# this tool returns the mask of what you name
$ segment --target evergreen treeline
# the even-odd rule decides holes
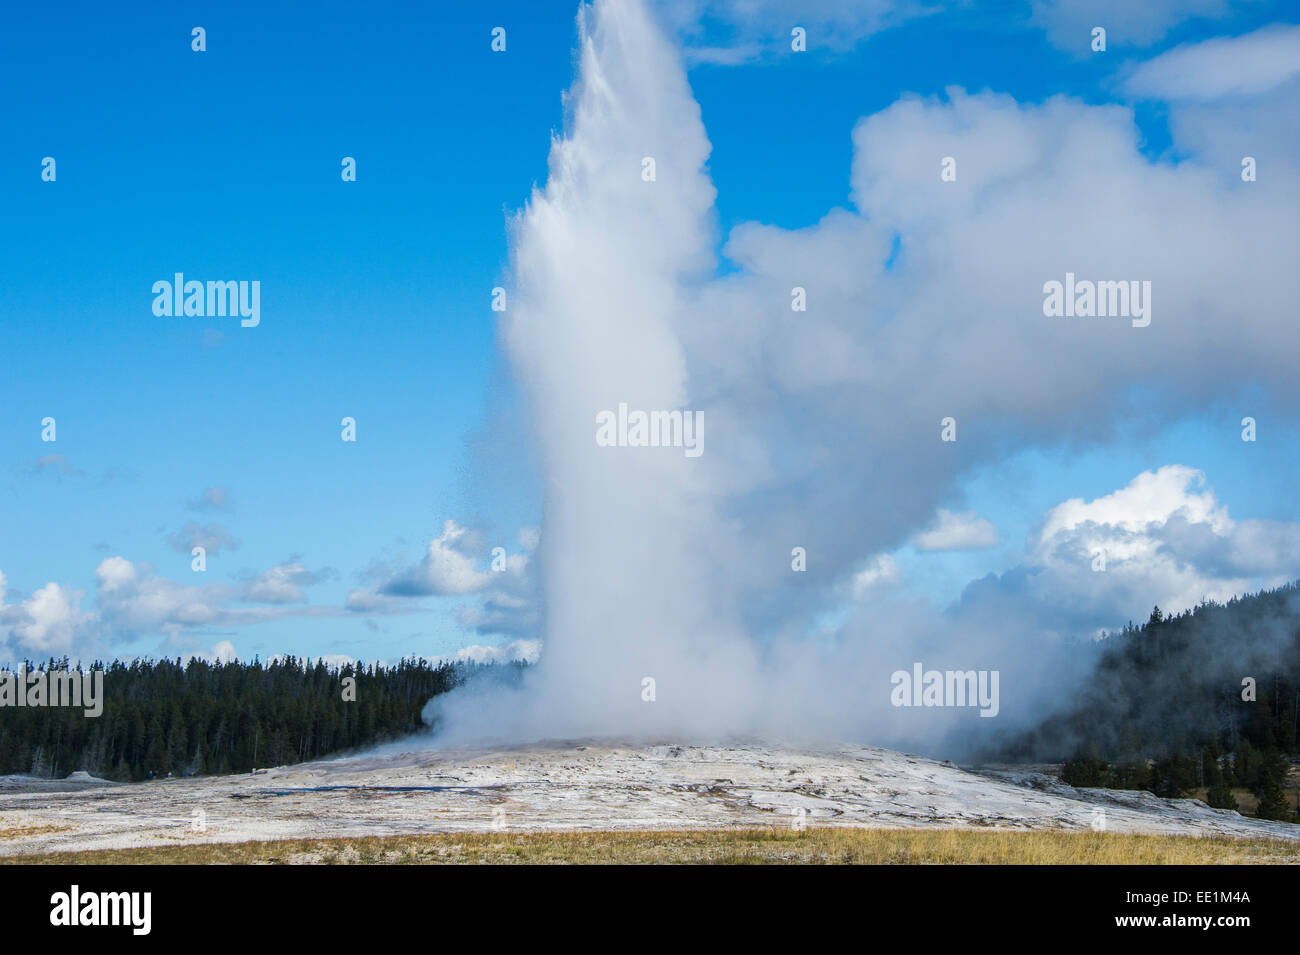
[[[1194,756],[1178,755],[1148,761],[1131,759],[1112,765],[1097,757],[1094,752],[1082,752],[1064,763],[1062,779],[1072,786],[1144,790],[1169,798],[1183,797],[1190,790],[1207,787],[1206,801],[1211,807],[1240,810],[1233,788],[1250,789],[1259,800],[1257,815],[1261,818],[1300,822],[1297,808],[1289,801],[1285,788],[1289,767],[1278,749],[1262,752],[1243,739],[1237,752],[1224,755],[1215,741],[1207,742]]]
[[[60,778],[78,770],[118,781],[140,780],[157,776],[230,773],[299,762],[409,734],[421,727],[421,710],[429,699],[463,682],[473,668],[409,659],[391,667],[358,663],[337,668],[288,656],[270,663],[210,663],[199,659],[96,663],[90,669],[103,669],[103,715],[89,719],[76,707],[0,707],[0,775],[25,773]],[[355,679],[355,701],[344,701],[344,679]],[[65,670],[67,658],[25,669]]]
[[[1250,788],[1260,800],[1259,816],[1296,821],[1298,812],[1285,793],[1289,758],[1300,756],[1297,733],[1300,716],[1300,582],[1218,604],[1207,602],[1182,614],[1167,616],[1156,606],[1146,624],[1108,636],[1092,680],[1077,692],[1071,706],[1002,750],[1001,759],[1066,759],[1063,778],[1072,785],[1147,790],[1166,797],[1178,797],[1197,787],[1209,787],[1208,804],[1222,808],[1238,808],[1231,788]],[[1253,700],[1243,682],[1254,679]]]

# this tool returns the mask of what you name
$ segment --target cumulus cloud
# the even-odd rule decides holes
[[[169,625],[184,627],[212,624],[221,617],[220,605],[231,597],[233,589],[218,584],[186,585],[157,574],[146,564],[137,565],[120,555],[103,560],[96,570],[98,612],[103,623],[129,633],[155,632]]]
[[[1139,474],[1127,487],[1089,502],[1074,497],[1053,508],[1044,521],[1040,539],[1048,540],[1086,524],[1111,527],[1126,531],[1140,531],[1153,524],[1162,523],[1176,513],[1195,523],[1206,523],[1220,533],[1230,525],[1227,514],[1210,491],[1195,492],[1191,489],[1205,485],[1204,473],[1183,466],[1171,465]]]
[[[1078,632],[1112,630],[1127,620],[1143,620],[1153,602],[1171,611],[1190,608],[1205,600],[1223,601],[1249,590],[1281,585],[1296,577],[1300,561],[1300,525],[1258,520],[1235,521],[1207,485],[1205,473],[1184,466],[1171,465],[1137,475],[1127,486],[1089,502],[1071,498],[1047,513],[1029,549],[1024,566],[1006,577],[1001,586],[1027,602],[1064,615]]]
[[[956,513],[940,508],[932,524],[913,539],[914,546],[920,551],[946,551],[987,549],[997,545],[998,535],[996,525],[972,512]]]
[[[311,572],[295,557],[248,578],[242,597],[248,601],[258,603],[285,604],[301,602],[307,599],[305,588],[312,586],[331,576],[331,572]]]
[[[487,586],[491,579],[487,573],[477,570],[478,559],[471,549],[476,542],[474,536],[454,520],[448,519],[441,535],[431,540],[420,564],[394,577],[382,587],[382,593],[389,596],[463,595],[477,592]]]
[[[85,592],[50,582],[36,590],[16,605],[7,605],[4,601],[5,578],[0,574],[0,647],[7,643],[13,652],[35,656],[68,654],[75,651],[77,638],[88,617],[80,607]]]
[[[237,657],[233,643],[228,640],[223,640],[215,643],[205,656],[205,658],[214,663],[229,663],[235,661]]]
[[[216,660],[225,653],[220,642],[208,651],[197,634],[212,628],[242,626],[296,617],[328,617],[342,612],[332,607],[296,606],[242,607],[242,603],[257,596],[265,603],[285,604],[295,588],[306,585],[308,576],[318,579],[291,562],[252,576],[244,587],[221,583],[186,584],[157,573],[149,563],[136,563],[120,555],[106,558],[96,566],[93,606],[83,608],[85,592],[53,581],[10,604],[4,575],[0,574],[0,659],[28,654],[68,654],[82,659],[95,656],[114,643],[154,635],[163,635],[162,650],[180,650]]]
[[[480,634],[536,636],[539,626],[533,556],[542,539],[538,528],[522,528],[516,536],[522,552],[508,553],[503,545],[491,546],[482,534],[448,518],[441,534],[428,543],[423,557],[416,565],[394,568],[381,566],[369,572],[378,582],[347,594],[345,606],[354,613],[410,613],[412,598],[479,596],[478,604],[460,608],[456,616],[461,625]]]

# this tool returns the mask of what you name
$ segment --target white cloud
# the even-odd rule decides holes
[[[156,574],[147,564],[136,565],[121,556],[106,558],[97,568],[97,614],[103,623],[124,633],[153,633],[167,626],[186,627],[212,624],[222,618],[222,605],[234,596],[234,589],[216,584],[190,586]]]
[[[852,589],[854,598],[859,600],[878,595],[883,592],[896,589],[903,579],[902,569],[894,558],[888,554],[881,554],[872,558],[864,569],[853,576]]]
[[[521,528],[516,536],[524,552],[505,555],[499,566],[483,536],[448,518],[441,535],[431,540],[420,563],[397,570],[385,567],[371,574],[380,578],[377,584],[350,592],[346,599],[347,610],[357,613],[397,613],[411,611],[409,598],[432,596],[450,597],[480,595],[480,605],[461,607],[456,617],[462,626],[482,634],[534,636],[538,627],[533,560],[541,539],[538,528]]]
[[[1278,586],[1300,576],[1300,524],[1254,520],[1236,521],[1205,485],[1204,473],[1181,465],[1169,465],[1137,475],[1127,486],[1088,502],[1073,498],[1049,510],[1030,544],[1024,569],[1030,572],[1004,575],[1003,586],[1032,605],[1057,609],[1080,633],[1115,628],[1130,619],[1143,619],[1153,602],[1168,610],[1186,610],[1206,599],[1221,601],[1257,588]]]
[[[1205,475],[1197,470],[1179,465],[1168,465],[1157,470],[1140,473],[1125,487],[1088,503],[1075,497],[1058,505],[1046,516],[1040,538],[1047,541],[1063,532],[1073,531],[1085,522],[1131,532],[1144,530],[1154,524],[1162,524],[1177,514],[1192,523],[1207,523],[1217,534],[1225,533],[1232,525],[1225,508],[1220,505],[1211,491],[1194,492],[1205,483]]]
[[[536,663],[541,654],[542,642],[536,639],[522,639],[513,641],[503,646],[470,645],[459,650],[449,658],[454,662],[468,662],[480,664],[491,663],[503,663],[517,661]]]
[[[473,540],[468,531],[454,520],[447,519],[441,535],[431,540],[421,564],[391,579],[382,589],[384,594],[392,596],[415,596],[430,595],[451,596],[475,593],[487,587],[491,581],[490,574],[477,570],[478,556],[466,550]]]
[[[136,579],[137,574],[135,566],[128,560],[120,556],[114,556],[103,560],[96,569],[95,574],[100,591],[106,593],[112,593],[121,591],[130,586]]]
[[[200,654],[202,658],[214,663],[229,663],[238,659],[233,643],[228,640],[221,640],[214,644],[211,649]]]
[[[98,654],[103,644],[157,634],[164,635],[164,646],[217,660],[225,652],[222,643],[206,651],[193,632],[202,628],[240,626],[295,617],[320,617],[341,614],[337,608],[308,606],[240,607],[239,602],[250,597],[280,604],[295,596],[294,588],[306,583],[305,571],[293,561],[254,576],[250,585],[243,588],[221,583],[185,584],[156,573],[150,564],[133,562],[119,555],[103,559],[95,569],[95,602],[92,610],[81,609],[84,592],[52,581],[15,604],[5,603],[4,577],[0,575],[0,657],[27,652],[64,653],[83,659]]]
[[[278,604],[285,604],[305,601],[308,597],[304,589],[320,581],[321,575],[310,571],[298,560],[291,559],[255,575],[247,584],[244,591],[244,599],[252,602]]]
[[[77,648],[77,638],[88,617],[81,609],[80,605],[84,595],[83,591],[64,587],[53,581],[34,591],[17,605],[3,605],[4,577],[0,577],[0,644],[8,642],[16,652],[38,655],[57,655],[74,653]]]
[[[1242,36],[1218,38],[1180,46],[1139,65],[1124,85],[1131,94],[1166,100],[1213,100],[1225,97],[1253,96],[1269,92],[1300,74],[1300,25],[1273,25]]]
[[[958,514],[940,508],[933,523],[914,538],[914,545],[920,551],[946,551],[988,549],[997,545],[998,533],[996,525],[972,512]]]

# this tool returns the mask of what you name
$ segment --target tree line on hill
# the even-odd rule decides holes
[[[1233,787],[1249,789],[1259,798],[1258,816],[1300,822],[1295,798],[1287,797],[1288,760],[1300,757],[1297,732],[1300,715],[1300,582],[1219,603],[1207,602],[1180,614],[1166,615],[1156,606],[1146,624],[1108,635],[1092,679],[1075,693],[1069,707],[1001,747],[998,759],[1064,759],[1063,779],[1072,785],[1147,790],[1164,797],[1179,797],[1205,786],[1209,806],[1238,809]]]
[[[457,686],[483,667],[405,659],[393,666],[357,662],[339,667],[289,656],[269,662],[209,662],[195,658],[182,665],[180,658],[91,664],[89,669],[103,669],[103,712],[98,718],[88,718],[82,708],[62,706],[0,708],[0,774],[25,774],[61,778],[78,769],[113,780],[134,781],[157,777],[241,772],[309,760],[403,736],[422,728],[421,712],[428,700]],[[67,658],[24,667],[30,672],[67,670]]]

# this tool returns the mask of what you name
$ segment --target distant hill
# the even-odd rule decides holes
[[[1300,582],[1216,604],[1208,602],[1181,614],[1166,616],[1157,606],[1146,624],[1109,635],[1092,677],[1081,683],[1068,707],[984,756],[1015,760],[1067,760],[1065,775],[1071,784],[1150,789],[1161,795],[1179,795],[1196,787],[1244,786],[1276,804],[1287,772],[1285,758],[1300,756],[1296,737],[1300,716]]]

